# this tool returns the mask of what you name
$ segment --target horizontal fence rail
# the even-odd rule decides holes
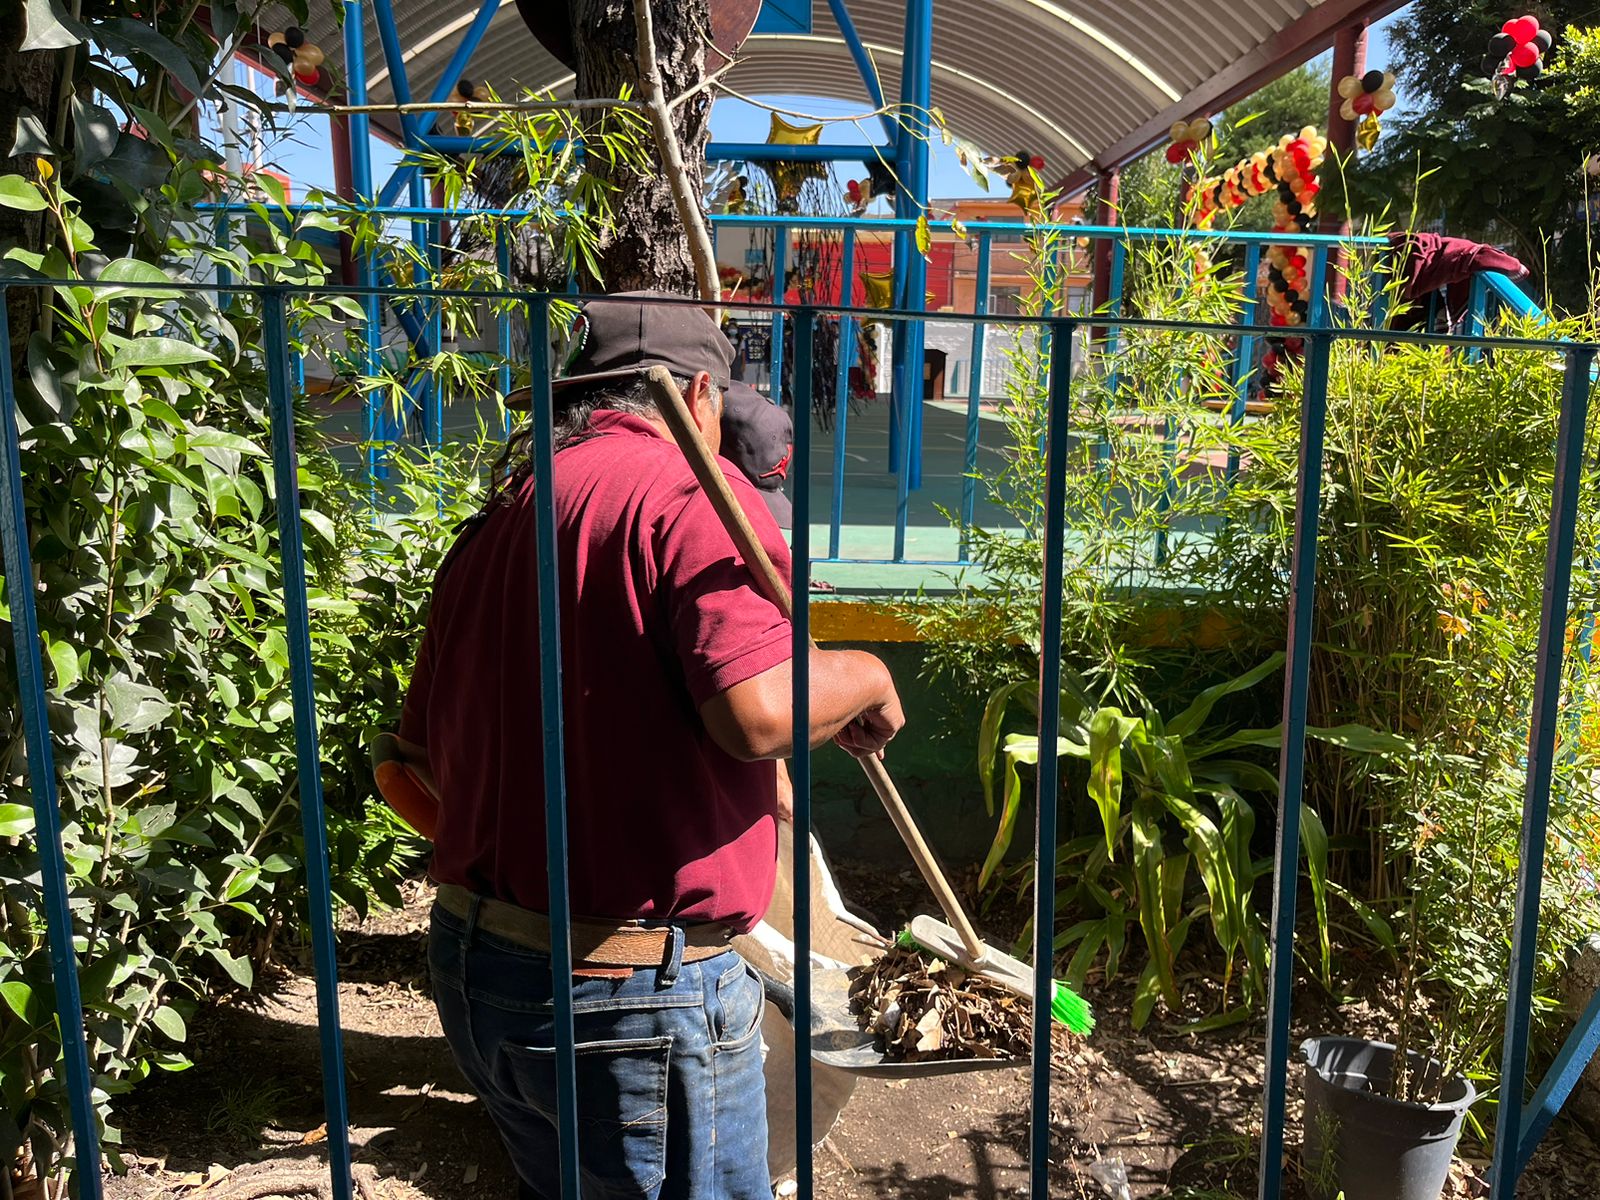
[[[1088,276],[1098,242],[1112,245],[1108,276],[1093,282],[1107,298],[1094,308],[1093,332],[1107,333],[1103,357],[1115,379],[1117,321],[1126,314],[1129,248],[1175,241],[1213,251],[1235,246],[1243,251],[1240,322],[1232,326],[1237,401],[1227,415],[1236,424],[1246,420],[1246,396],[1266,337],[1301,336],[1306,328],[1245,324],[1266,312],[1255,283],[1265,247],[1279,245],[1308,250],[1312,305],[1306,326],[1332,323],[1320,299],[1332,258],[1353,250],[1377,253],[1389,246],[1385,238],[1303,233],[1125,227],[1087,224],[981,221],[964,227],[975,296],[969,312],[926,311],[914,303],[898,264],[911,257],[910,236],[920,225],[915,218],[835,217],[721,213],[710,216],[713,233],[757,237],[767,280],[788,280],[800,237],[823,234],[830,238],[829,265],[839,270],[838,308],[817,304],[818,315],[835,317],[838,351],[832,396],[834,467],[827,517],[827,549],[815,562],[914,568],[958,568],[973,565],[968,531],[977,508],[987,368],[995,361],[988,330],[1020,327],[1014,314],[991,314],[989,293],[997,254],[1012,262],[1048,246],[1046,270],[1053,288],[1062,287],[1063,262]],[[865,522],[860,490],[846,485],[851,452],[851,371],[856,365],[856,334],[873,329],[870,320],[842,315],[858,299],[855,275],[873,234],[892,262],[895,309],[872,309],[873,319],[891,326],[887,402],[890,443],[880,470],[893,479],[894,503],[888,553],[849,552],[843,531]],[[974,318],[966,367],[959,492],[944,503],[923,491],[924,453],[923,339],[927,321],[953,323]],[[271,210],[274,220],[322,213],[408,224],[423,276],[436,272],[443,227],[477,220],[503,226],[544,216],[524,208],[445,209],[424,204],[368,204],[313,201]],[[766,315],[769,349],[764,371],[773,399],[782,391],[787,351],[785,293],[774,306],[730,297],[730,311],[749,321]],[[1468,332],[1482,332],[1491,313],[1502,306],[1524,317],[1543,317],[1539,309],[1509,278],[1483,275],[1471,294]],[[405,435],[382,388],[369,391],[367,471],[376,484],[387,478],[387,444]],[[938,504],[961,517],[954,552],[930,555],[907,551],[913,510],[928,517]],[[425,442],[438,444],[446,399],[424,372],[414,370],[404,401]],[[416,357],[423,360],[442,346],[438,304],[396,312]],[[199,206],[218,215],[218,234],[229,234],[231,217],[260,217],[261,207],[235,201]],[[366,374],[375,375],[378,303],[368,299]],[[494,353],[509,358],[509,315],[495,317]],[[381,283],[374,254],[357,256],[362,284]],[[419,289],[434,301],[458,297],[423,280]],[[1382,325],[1387,299],[1381,288],[1373,324]],[[506,275],[509,256],[501,246],[496,257]],[[876,395],[876,380],[863,381]]]
[[[1327,421],[1329,357],[1336,342],[1447,346],[1465,350],[1534,350],[1563,359],[1564,388],[1525,801],[1524,834],[1494,1168],[1495,1200],[1507,1200],[1547,1119],[1548,1091],[1525,1121],[1523,1106],[1532,966],[1562,664],[1582,449],[1596,346],[1474,334],[1465,336],[1326,326],[1308,329],[1291,571],[1272,921],[1259,1189],[1262,1200],[1279,1197],[1289,1070],[1289,1024],[1299,864],[1298,817],[1304,762],[1323,436]],[[333,1189],[341,1200],[351,1195],[351,1159],[314,693],[305,559],[299,531],[293,410],[301,402],[288,350],[294,299],[333,294],[388,301],[413,294],[385,287],[274,286],[237,280],[185,285],[261,306],[282,561],[288,590],[287,625],[307,864],[306,873]],[[58,1013],[65,1048],[59,1069],[71,1101],[82,1196],[100,1196],[99,1158],[77,980],[35,601],[31,587],[9,587],[11,621]],[[1134,317],[1113,310],[1089,315],[1006,318],[1006,323],[1049,333],[1041,620],[1044,635],[1038,694],[1041,741],[1055,738],[1060,689],[1066,482],[1075,378],[1089,366],[1076,361],[1075,337],[1088,328],[1166,330],[1229,336],[1274,336],[1282,330],[1257,323],[1212,325]],[[810,878],[811,768],[803,732],[809,704],[807,586],[811,555],[810,395],[816,331],[822,319],[917,321],[926,316],[917,310],[761,304],[748,308],[792,320],[797,387],[794,559],[794,870],[796,879]],[[546,714],[562,711],[549,327],[553,295],[434,291],[434,297],[457,295],[514,303],[528,315],[529,341],[521,364],[534,382],[531,420],[537,524],[541,696]],[[559,716],[542,726],[556,1025],[561,1176],[566,1200],[580,1195],[569,923],[563,728]],[[102,286],[78,280],[0,279],[0,529],[7,581],[31,579],[16,407],[5,322],[11,297],[18,289]],[[1054,873],[1039,869],[1056,854],[1058,779],[1055,755],[1043,754],[1037,771],[1034,943],[1037,994],[1049,998],[1055,928]],[[1031,1074],[1030,1190],[1033,1200],[1049,1197],[1050,1004],[1035,1009]],[[795,1083],[801,1196],[809,1199],[811,1060],[798,1052]],[[1593,1021],[1577,1030],[1554,1089],[1569,1085],[1595,1044]],[[797,1022],[805,1038],[810,955],[797,954]],[[795,891],[797,944],[806,946],[808,888]],[[940,315],[977,329],[997,318],[981,313]],[[137,294],[142,285],[118,284],[122,295]]]

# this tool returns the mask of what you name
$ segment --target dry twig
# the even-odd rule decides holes
[[[919,951],[894,948],[870,965],[852,971],[851,1001],[863,1028],[881,1036],[886,1056],[892,1060],[919,1061],[959,1059],[1024,1059],[1031,1053],[1032,1004],[1004,987],[938,959],[925,958]]]

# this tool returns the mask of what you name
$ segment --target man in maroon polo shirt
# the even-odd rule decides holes
[[[774,888],[777,805],[776,761],[792,751],[791,626],[759,591],[645,391],[643,371],[662,364],[677,377],[699,428],[715,450],[732,349],[703,310],[644,292],[589,302],[577,326],[578,345],[567,377],[555,381],[555,489],[580,1129],[584,1196],[730,1200],[769,1196],[760,1042],[761,982],[727,944],[761,920]],[[490,501],[453,546],[440,571],[399,734],[424,749],[441,797],[432,872],[440,886],[430,937],[430,964],[441,1021],[457,1061],[497,1124],[528,1197],[557,1197],[556,1095],[547,922],[535,520],[526,428],[511,437]],[[810,742],[834,739],[856,755],[878,754],[904,721],[888,670],[867,653],[811,650]],[[789,570],[788,548],[756,490],[728,463],[723,468],[780,572]]]

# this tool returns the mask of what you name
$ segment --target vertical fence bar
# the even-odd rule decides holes
[[[1254,361],[1257,337],[1251,334],[1240,334],[1233,372],[1234,397],[1229,417],[1229,426],[1239,426],[1246,417],[1250,383],[1254,373]],[[1258,280],[1261,254],[1261,244],[1253,242],[1247,247],[1244,271],[1243,301],[1242,315],[1244,323],[1253,324],[1259,323],[1261,302]],[[1230,483],[1236,478],[1241,463],[1237,446],[1230,440],[1225,477]]]
[[[1513,933],[1491,1194],[1493,1200],[1513,1200],[1520,1171],[1519,1142],[1524,1106],[1524,1088],[1537,956],[1537,934],[1563,666],[1583,453],[1590,395],[1589,377],[1596,350],[1590,347],[1567,351],[1556,457],[1556,474],[1546,560],[1531,731],[1520,844],[1515,923]]]
[[[1331,337],[1324,332],[1309,333],[1300,428],[1300,449],[1289,604],[1280,770],[1280,798],[1276,839],[1263,1103],[1263,1125],[1258,1182],[1258,1200],[1276,1200],[1280,1197],[1289,1055],[1289,1031],[1299,855],[1300,818],[1315,591],[1315,576]]]
[[[509,306],[502,301],[496,320],[497,350],[500,360],[497,376],[497,385],[502,403],[511,390],[512,373],[511,368],[511,327]],[[496,267],[501,280],[500,287],[502,291],[510,291],[511,262],[510,247],[504,225],[497,222],[495,228]],[[502,421],[503,435],[509,436],[512,424],[509,411],[502,408]]]
[[[815,311],[803,306],[795,314],[794,458],[798,466],[792,516],[792,573],[791,577],[793,656],[793,746],[790,767],[793,796],[793,940],[795,948],[795,1137],[798,1195],[809,1200],[814,1191],[812,1152],[814,1137],[812,1117],[811,1005],[811,935],[810,840],[811,836],[809,718],[810,417]]]
[[[966,439],[964,458],[965,471],[962,486],[960,543],[958,557],[962,563],[969,561],[970,549],[968,532],[975,517],[976,477],[987,324],[980,321],[974,324],[970,360]],[[991,234],[980,230],[978,240],[974,311],[979,316],[987,315],[991,274],[992,243]]]
[[[540,657],[537,667],[540,682],[542,729],[529,732],[543,738],[543,780],[547,845],[546,852],[554,1007],[555,1057],[561,1200],[579,1200],[579,1158],[571,961],[560,617],[553,478],[553,427],[549,335],[549,295],[537,294],[528,297],[533,468],[536,523]]]
[[[783,368],[784,317],[782,311],[773,313],[771,322],[769,358],[769,393],[773,403],[781,404],[783,399],[782,381]],[[787,266],[790,231],[788,226],[779,224],[774,230],[773,269],[771,292],[772,303],[782,306],[787,302]]]
[[[1039,697],[1039,746],[1054,748],[1059,724],[1067,458],[1070,444],[1073,321],[1054,321],[1056,353],[1050,363],[1047,433],[1042,621]],[[1055,898],[1054,894],[1059,786],[1058,758],[1050,749],[1040,753],[1037,772],[1034,943],[1035,997],[1032,1034],[1032,1100],[1030,1114],[1030,1178],[1032,1200],[1049,1200],[1049,1111]]]
[[[1327,246],[1321,244],[1312,247],[1312,266],[1308,312],[1306,324],[1313,328],[1322,328],[1328,324],[1328,294],[1327,279],[1329,250]]]
[[[1471,337],[1481,337],[1486,329],[1489,294],[1486,277],[1480,272],[1475,272],[1471,278],[1469,293],[1466,334]],[[1479,346],[1473,346],[1468,349],[1467,356],[1469,362],[1482,361],[1483,349]]]
[[[838,318],[837,374],[835,392],[832,490],[829,535],[829,558],[836,559],[840,556],[844,498],[844,482],[849,411],[849,372],[854,360],[856,322],[853,317],[842,313]],[[853,302],[855,229],[845,229],[842,245],[840,305],[848,308]],[[809,466],[802,461],[800,469],[809,472]]]
[[[94,1107],[69,900],[68,876],[61,838],[61,822],[53,747],[50,732],[33,581],[33,570],[22,481],[9,319],[9,290],[0,289],[0,462],[0,533],[30,790],[35,819],[34,838],[39,859],[48,948],[55,998],[55,1014],[61,1043],[63,1079],[68,1096],[80,1200],[99,1200],[102,1193],[98,1128]]]
[[[413,340],[413,357],[426,357],[438,351],[438,345],[432,342],[432,304],[425,299],[435,285],[428,223],[420,218],[410,221],[413,251],[414,291],[424,294],[423,302],[413,310],[417,328]],[[431,446],[435,397],[438,390],[433,384],[431,373],[425,370],[407,370],[407,402],[414,420],[420,420],[422,439]],[[429,200],[425,179],[418,173],[411,178],[410,199],[413,208],[420,209],[427,207]]]
[[[365,465],[370,500],[376,497],[376,482],[387,477],[387,444],[393,440],[385,390],[373,387],[365,395],[366,437]],[[367,104],[367,68],[361,0],[343,0],[343,29],[347,95],[351,105]],[[349,118],[350,162],[352,198],[357,204],[370,204],[373,194],[369,114],[352,113]],[[363,311],[363,373],[371,380],[378,375],[380,364],[379,350],[382,338],[380,316],[381,298],[374,293],[361,296]],[[376,275],[370,244],[352,247],[356,257],[357,283],[364,288],[375,287]]]
[[[308,902],[315,979],[329,1163],[335,1200],[351,1200],[352,1188],[348,1109],[340,1018],[330,876],[318,732],[292,401],[287,355],[288,333],[285,293],[271,287],[263,293],[263,348],[266,361],[277,518],[283,569],[286,631],[290,661],[299,795],[307,874]]]
[[[1120,316],[1124,309],[1124,296],[1127,258],[1127,244],[1125,239],[1119,237],[1114,244],[1112,254],[1109,310],[1113,317]],[[1106,327],[1106,339],[1102,353],[1108,365],[1106,374],[1107,392],[1107,405],[1114,409],[1118,380],[1117,355],[1122,327],[1113,323]],[[1102,442],[1099,453],[1101,458],[1109,458],[1109,445]]]
[[[910,411],[919,401],[913,401],[913,365],[910,358],[913,342],[905,327],[911,322],[900,320],[895,324],[892,342],[897,359],[892,377],[895,382],[895,391],[891,398],[890,415],[890,446],[896,481],[896,502],[892,560],[904,563],[909,519],[909,498],[914,441]],[[920,379],[915,386],[915,394],[920,396]]]

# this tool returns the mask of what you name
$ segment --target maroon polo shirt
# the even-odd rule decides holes
[[[762,917],[772,896],[776,855],[776,776],[773,762],[740,763],[714,744],[697,712],[704,701],[791,658],[791,625],[758,591],[679,448],[640,416],[600,411],[590,423],[592,435],[555,456],[571,909],[578,916],[621,919],[664,918],[724,923],[745,931]],[[456,543],[440,572],[401,723],[400,736],[425,746],[442,799],[432,876],[537,911],[548,911],[541,721],[535,515],[531,481]],[[722,467],[779,571],[789,573],[789,552],[767,508],[735,468]]]

